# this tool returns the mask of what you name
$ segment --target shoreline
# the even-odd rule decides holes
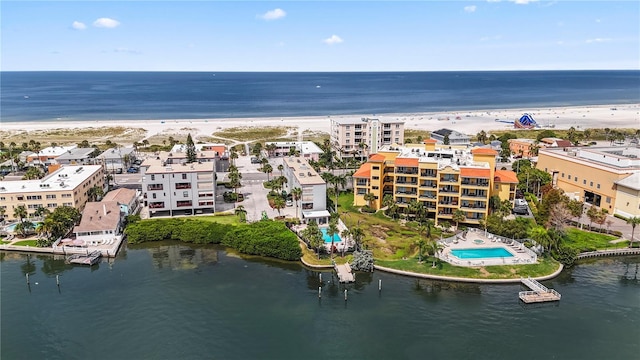
[[[469,135],[473,135],[482,130],[489,132],[499,130],[527,131],[522,129],[514,129],[513,125],[505,122],[516,120],[525,113],[531,114],[542,129],[549,128],[564,130],[573,126],[577,129],[596,128],[640,128],[640,103],[626,104],[597,105],[500,109],[463,110],[376,114],[281,117],[176,119],[138,120],[127,119],[83,120],[2,121],[0,132],[8,132],[9,136],[32,131],[44,132],[59,129],[78,129],[112,127],[139,128],[147,132],[140,140],[157,135],[166,135],[190,132],[194,136],[209,136],[218,131],[230,128],[243,127],[291,127],[305,131],[330,133],[330,119],[356,119],[364,117],[386,119],[401,120],[405,121],[405,130],[415,130],[432,131],[442,128],[450,128]]]

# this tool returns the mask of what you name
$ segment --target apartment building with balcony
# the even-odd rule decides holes
[[[214,166],[214,162],[171,164],[159,159],[149,159],[144,162],[142,166],[144,173],[142,179],[142,188],[144,203],[149,209],[150,216],[164,216],[187,215],[215,213],[215,188],[216,184]]]
[[[284,167],[283,174],[287,179],[287,189],[289,193],[295,187],[302,189],[302,196],[299,202],[298,214],[304,223],[312,219],[319,224],[323,224],[327,223],[330,215],[326,208],[326,183],[322,178],[308,163],[306,159],[298,157],[285,157],[283,163]]]
[[[404,143],[404,121],[396,119],[350,118],[331,118],[330,139],[332,146],[341,158],[356,157],[365,158],[370,154],[377,153],[379,149],[385,146],[394,144],[401,145]]]
[[[537,168],[545,171],[552,175],[553,185],[562,190],[570,197],[607,210],[612,214],[618,214],[625,217],[631,217],[640,216],[640,147],[608,146],[610,147],[549,147],[539,149]]]
[[[56,207],[65,206],[70,206],[82,211],[88,200],[88,190],[95,186],[103,188],[105,175],[102,165],[95,165],[73,166],[69,165],[60,168],[41,179],[35,180],[0,181],[0,207],[5,210],[4,218],[8,220],[17,220],[13,215],[17,206],[25,205],[29,217],[33,217],[36,210],[40,207],[53,211]]]
[[[489,197],[497,194],[512,201],[515,197],[515,183],[503,183],[506,179],[502,172],[496,177],[495,164],[498,153],[494,150],[485,148],[468,149],[464,148],[457,149],[446,146],[437,145],[433,139],[425,141],[424,147],[411,146],[382,148],[354,173],[354,206],[369,205],[376,209],[381,209],[384,195],[391,195],[396,203],[403,211],[407,211],[410,203],[417,201],[427,210],[428,216],[439,222],[452,220],[455,210],[462,210],[466,216],[463,223],[478,224],[488,216]],[[364,199],[367,193],[371,193],[376,197],[369,201]],[[509,172],[511,181],[515,177],[515,173]]]
[[[324,153],[320,147],[311,141],[291,141],[289,142],[269,142],[265,143],[265,147],[271,144],[275,144],[275,148],[270,156],[281,157],[288,156],[292,155],[292,152],[297,153],[302,157],[308,160],[319,161],[320,155]]]
[[[448,138],[448,145],[470,145],[471,138],[467,135],[454,130],[444,128],[434,131],[430,135],[431,139],[436,140],[438,144],[445,144],[445,138]]]

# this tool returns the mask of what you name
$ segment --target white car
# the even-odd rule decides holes
[[[515,207],[527,206],[527,204],[526,200],[522,199],[515,199],[515,204],[514,202]]]
[[[289,207],[293,206],[293,201],[289,199],[290,200],[286,200],[286,206]]]

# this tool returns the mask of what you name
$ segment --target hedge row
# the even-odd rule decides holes
[[[196,219],[172,219],[152,219],[131,223],[127,226],[126,231],[128,242],[134,244],[151,241],[174,240],[198,244],[216,244],[221,243],[226,246],[233,248],[242,253],[270,257],[287,260],[298,260],[302,255],[296,235],[289,230],[284,223],[267,220],[254,223],[235,226]]]

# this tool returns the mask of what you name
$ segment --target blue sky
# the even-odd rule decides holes
[[[0,2],[1,38],[0,68],[4,71],[29,70],[194,71],[394,71],[636,69],[640,68],[640,1],[545,1],[523,0],[455,1],[284,1],[278,2],[256,1],[111,1],[4,1]]]

